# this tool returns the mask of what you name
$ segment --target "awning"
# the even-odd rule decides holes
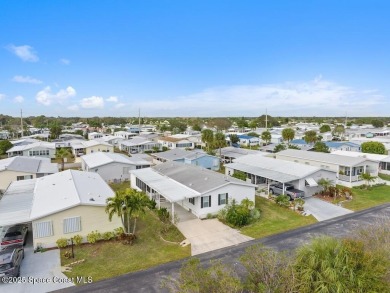
[[[317,187],[318,185],[318,184],[314,179],[310,177],[311,178],[306,178],[305,180],[307,185],[311,187]]]

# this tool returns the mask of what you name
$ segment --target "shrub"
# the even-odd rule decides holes
[[[250,210],[240,205],[236,205],[234,201],[231,206],[227,209],[226,217],[226,221],[230,224],[234,226],[241,227],[246,225],[249,224],[250,220]]]
[[[154,210],[156,207],[156,201],[154,199],[150,199],[150,201],[149,199],[147,205],[149,209]]]
[[[290,205],[290,200],[289,196],[285,195],[280,195],[275,198],[275,202],[279,205],[283,207],[289,207]]]
[[[56,243],[58,247],[59,248],[63,248],[67,247],[68,243],[68,240],[65,238],[61,238],[57,240]]]
[[[117,227],[119,228],[115,228],[114,231],[115,236],[118,237],[125,233],[124,230],[124,228],[122,227]]]
[[[74,244],[77,246],[81,244],[83,240],[83,237],[80,235],[75,235],[73,238]]]
[[[113,232],[105,232],[102,234],[102,238],[107,241],[113,239],[115,236]]]
[[[72,257],[72,255],[71,251],[68,250],[63,253],[65,254],[63,254],[66,259],[68,259]]]
[[[232,178],[233,177],[240,180],[246,181],[247,176],[244,172],[240,171],[236,171],[238,170],[234,171]]]
[[[254,221],[259,219],[260,217],[260,212],[259,210],[255,208],[256,209],[252,209],[250,212],[251,221]]]
[[[91,232],[87,235],[87,238],[88,242],[92,244],[97,242],[97,241],[101,239],[101,234],[96,230]]]
[[[160,208],[157,212],[159,219],[163,222],[169,221],[170,215],[170,214],[167,209],[168,208],[162,207],[164,208]]]

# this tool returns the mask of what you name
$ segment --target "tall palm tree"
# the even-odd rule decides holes
[[[135,219],[134,220],[133,231],[133,235],[135,235],[136,226],[137,220],[140,215],[145,213],[145,209],[147,208],[148,204],[148,198],[145,193],[138,191],[137,191],[133,189],[130,193],[126,194],[126,200],[125,200],[129,215],[130,218],[130,216]]]
[[[72,157],[72,154],[69,148],[59,148],[61,149],[57,149],[56,153],[56,157],[57,159],[61,159],[61,168],[62,172],[64,170],[65,158],[69,158]]]
[[[121,221],[124,228],[125,228],[124,219],[125,214],[124,199],[124,193],[119,191],[116,191],[114,197],[110,197],[106,199],[106,203],[105,212],[108,213],[109,221],[112,221],[112,219],[115,214],[122,219],[121,220]]]
[[[333,185],[333,181],[329,179],[325,178],[320,178],[322,179],[318,180],[318,185],[319,185],[323,188],[323,192],[327,192],[332,185]]]
[[[214,139],[213,131],[209,129],[204,129],[201,136],[202,140],[206,145],[208,151],[210,151],[210,146],[212,143]]]
[[[226,139],[225,135],[221,132],[217,132],[214,137],[214,144],[218,149],[219,147],[219,157],[221,157],[221,148],[226,146]]]
[[[283,140],[287,141],[289,145],[290,141],[294,139],[295,135],[295,131],[291,128],[286,128],[282,130],[282,134]]]
[[[370,181],[371,182],[375,181],[376,177],[371,175],[369,172],[368,172],[361,174],[361,178],[366,181],[367,185],[366,183],[366,188],[367,190],[370,185]]]
[[[263,133],[262,131],[261,138],[266,144],[267,145],[271,140],[272,136],[270,132],[268,131],[264,131]]]

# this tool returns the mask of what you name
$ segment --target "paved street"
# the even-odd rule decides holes
[[[318,221],[322,221],[334,218],[340,216],[348,214],[353,212],[353,211],[343,208],[314,197],[309,197],[304,199],[305,200],[304,209],[307,213],[308,212],[314,216]]]
[[[236,264],[238,259],[248,246],[254,245],[260,243],[279,250],[289,250],[294,249],[309,241],[312,237],[320,235],[329,235],[337,237],[346,236],[352,231],[374,222],[379,221],[384,218],[390,219],[390,203],[384,205],[366,210],[353,213],[333,219],[324,221],[294,230],[264,238],[250,241],[231,247],[225,248],[202,254],[197,256],[201,261],[202,264],[206,264],[213,259],[219,259],[226,263]],[[110,292],[165,292],[160,288],[161,280],[168,276],[175,276],[185,260],[181,260],[154,267],[146,270],[128,274],[87,285],[64,289],[60,292],[99,292],[103,293]]]

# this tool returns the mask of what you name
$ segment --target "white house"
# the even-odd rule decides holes
[[[163,146],[161,147],[166,147],[170,149],[181,148],[186,149],[193,149],[195,146],[195,142],[188,140],[190,139],[185,138],[181,138],[169,136],[165,137],[162,137],[158,139],[158,142]]]
[[[258,146],[260,142],[260,141],[259,137],[244,135],[238,135],[239,140],[240,144],[241,145],[248,146],[246,147],[253,146]]]
[[[17,156],[15,157],[7,158],[0,161],[0,191],[3,190],[3,191],[9,186],[12,181],[17,181],[29,179],[38,178],[51,174],[58,172],[58,164],[51,163],[50,159],[45,158],[41,158],[25,157]]]
[[[122,131],[116,131],[115,133],[114,131],[114,136],[119,137],[123,139],[126,139],[127,140],[133,137],[138,135],[138,134],[134,132]]]
[[[131,186],[139,190],[146,192],[150,197],[156,199],[158,206],[161,201],[167,201],[171,203],[172,207],[171,214],[174,214],[174,209],[175,203],[187,210],[191,212],[199,218],[205,218],[209,214],[215,214],[225,207],[227,203],[234,199],[239,203],[246,198],[253,201],[255,200],[255,185],[212,171],[197,166],[174,162],[168,162],[150,168],[135,170],[131,171]]]
[[[358,144],[350,142],[343,142],[331,141],[327,141],[329,142],[325,142],[325,144],[329,149],[330,152],[337,151],[350,151],[357,152],[361,151],[361,146]]]
[[[92,132],[88,133],[88,138],[89,140],[93,140],[98,138],[102,138],[104,135],[102,133],[98,132]]]
[[[319,167],[322,169],[336,172],[337,176],[337,184],[338,184],[350,187],[365,184],[360,175],[367,172],[374,176],[378,175],[379,166],[378,162],[373,161],[366,158],[345,156],[326,153],[314,152],[298,150],[288,149],[275,154],[276,158],[289,161]]]
[[[99,174],[105,181],[126,180],[130,180],[129,171],[132,170],[139,169],[143,168],[150,167],[151,163],[148,161],[139,158],[133,157],[129,157],[121,154],[102,152],[98,152],[87,155],[81,156],[82,164],[82,170],[89,172],[94,172]]]
[[[101,142],[108,143],[114,146],[118,146],[120,141],[121,141],[125,140],[123,138],[119,136],[108,135],[101,138],[95,139],[97,141]]]
[[[268,190],[271,183],[278,182],[283,184],[288,183],[292,184],[297,189],[304,191],[306,196],[310,196],[319,191],[318,181],[323,178],[336,182],[336,172],[302,164],[267,157],[260,154],[252,154],[235,159],[234,162],[225,165],[225,174],[232,177],[235,171],[240,171],[246,174],[248,182],[255,184]]]
[[[221,148],[221,160],[223,160],[223,162],[228,163],[233,162],[234,159],[251,154],[258,154],[259,152],[260,151],[244,149],[232,147],[223,147],[225,148]]]
[[[109,152],[113,153],[114,151],[114,146],[105,142],[93,140],[88,140],[90,141],[78,141],[75,143],[71,143],[72,151],[73,155],[76,156],[80,156],[86,154],[90,154],[96,152]]]
[[[55,143],[43,142],[34,142],[36,143],[24,144],[13,147],[7,151],[8,157],[19,156],[38,157],[51,158],[55,158],[56,150]]]
[[[119,148],[121,151],[125,151],[129,153],[130,154],[142,153],[146,151],[152,151],[155,149],[160,150],[161,148],[161,144],[157,142],[155,142],[140,136],[138,136],[128,140],[123,140],[119,142]]]

